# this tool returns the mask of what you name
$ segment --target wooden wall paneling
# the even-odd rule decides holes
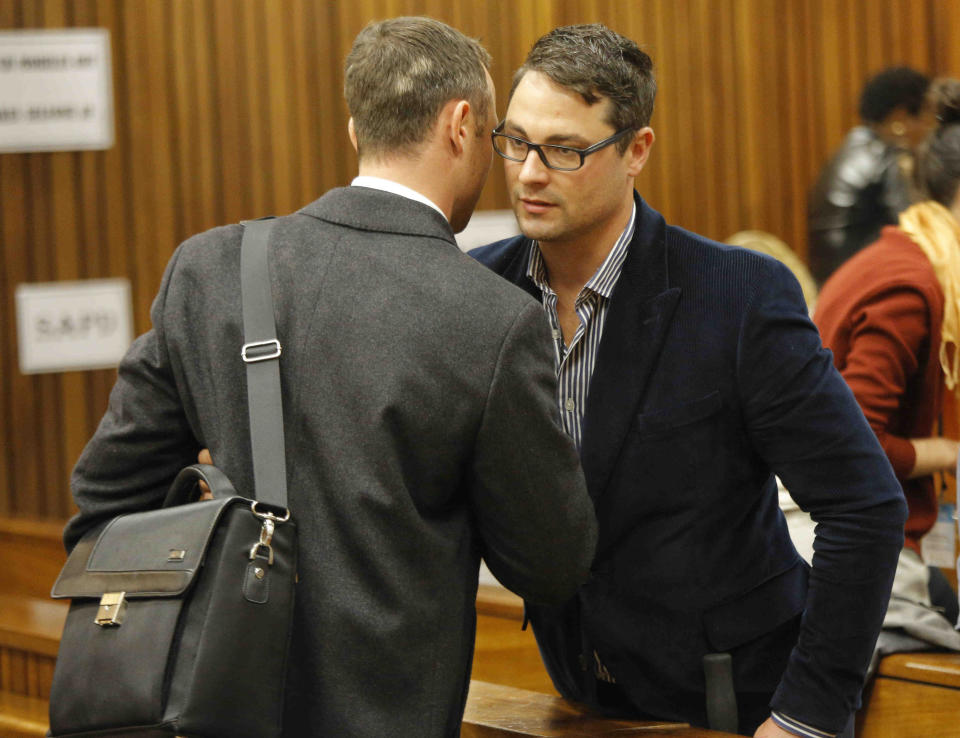
[[[637,182],[638,191],[645,199],[669,219],[676,218],[681,209],[684,196],[682,184],[678,178],[671,176],[677,164],[675,154],[679,149],[677,138],[685,128],[678,102],[683,96],[676,93],[681,83],[677,74],[675,34],[671,30],[676,24],[675,8],[673,3],[658,1],[649,10],[653,21],[651,38],[635,39],[650,56],[653,62],[657,88],[651,124],[656,136],[655,142],[646,166],[646,178],[642,173]]]
[[[171,109],[168,105],[164,47],[167,35],[162,29],[163,4],[146,3],[140,4],[122,3],[122,32],[126,38],[125,58],[117,61],[127,69],[127,98],[125,108],[117,111],[118,125],[125,126],[128,133],[129,161],[128,189],[123,199],[129,211],[132,228],[126,235],[134,307],[135,333],[143,333],[149,326],[149,308],[159,283],[159,272],[173,248],[173,229],[171,223],[171,182],[169,122]]]
[[[261,66],[266,71],[268,88],[263,98],[266,108],[261,111],[266,114],[268,138],[271,146],[267,177],[273,188],[273,213],[278,214],[288,213],[303,205],[294,189],[294,179],[296,175],[294,160],[295,152],[292,144],[295,135],[293,110],[303,104],[303,100],[292,94],[291,81],[292,57],[304,55],[304,48],[297,46],[288,46],[285,40],[291,20],[289,0],[270,0],[262,5],[266,21],[259,32],[263,35],[264,56]]]
[[[111,42],[115,135],[115,143],[112,148],[95,154],[101,168],[99,179],[100,188],[95,205],[87,201],[86,206],[95,209],[97,214],[99,243],[106,256],[104,277],[128,277],[131,269],[128,233],[132,233],[132,215],[128,206],[130,177],[129,155],[130,127],[125,111],[129,108],[126,56],[127,38],[124,33],[118,4],[123,0],[96,0],[96,25],[109,29]]]
[[[731,234],[731,220],[725,211],[727,203],[738,200],[739,177],[735,160],[729,156],[735,148],[736,129],[734,123],[736,111],[728,94],[732,86],[728,81],[732,76],[732,58],[734,51],[728,35],[732,25],[727,6],[703,0],[697,0],[695,7],[696,16],[694,45],[697,51],[696,63],[703,70],[695,83],[704,91],[699,97],[701,104],[695,124],[706,146],[694,148],[694,152],[700,151],[698,173],[704,184],[704,194],[702,227],[705,235],[721,240]]]
[[[802,0],[802,20],[797,33],[801,55],[797,62],[802,71],[803,88],[797,95],[798,114],[797,139],[792,146],[793,160],[797,168],[797,176],[801,177],[802,199],[798,206],[802,208],[803,218],[795,233],[796,242],[789,244],[806,262],[809,248],[806,219],[808,195],[821,166],[827,159],[828,154],[824,140],[822,120],[823,97],[819,93],[818,78],[819,42],[809,30],[813,26],[816,13],[813,0]]]
[[[349,140],[346,127],[350,115],[343,99],[344,64],[355,36],[369,21],[383,19],[382,11],[377,9],[371,0],[357,0],[357,2],[331,4],[327,17],[331,27],[337,29],[335,36],[330,39],[329,69],[321,77],[321,84],[328,85],[328,103],[334,110],[322,111],[324,122],[330,126],[324,138],[323,149],[336,151],[337,172],[342,178],[334,177],[328,172],[324,183],[324,191],[332,186],[346,186],[358,172],[357,159]],[[321,156],[325,156],[327,151],[321,150]]]
[[[315,8],[314,26],[316,41],[316,54],[312,61],[315,72],[314,90],[316,131],[314,149],[317,155],[313,162],[318,174],[315,178],[316,190],[310,197],[317,197],[333,187],[347,185],[356,173],[356,158],[349,140],[346,127],[349,116],[343,96],[344,32],[337,24],[336,10],[333,4],[322,4]]]
[[[893,16],[893,0],[889,0],[883,4],[872,2],[868,0],[856,0],[850,4],[855,5],[859,13],[859,21],[856,26],[856,31],[861,32],[865,29],[873,29],[873,32],[865,36],[864,53],[860,61],[866,65],[864,71],[868,75],[886,66],[886,59],[893,55],[894,51],[892,26],[896,25],[898,19]],[[863,73],[859,74],[850,74],[849,81],[853,84],[857,78],[864,78]]]
[[[289,21],[284,27],[282,49],[296,49],[297,53],[289,54],[291,94],[294,102],[289,113],[290,139],[290,175],[292,198],[288,211],[302,206],[319,195],[310,181],[310,171],[322,161],[313,146],[318,134],[316,126],[311,125],[317,94],[312,94],[307,71],[309,65],[328,63],[329,55],[319,56],[310,30],[312,25],[308,20],[308,10],[304,0],[289,0],[287,7]]]
[[[740,165],[739,174],[742,184],[740,195],[740,221],[753,227],[765,229],[761,215],[762,205],[767,195],[758,185],[756,174],[765,164],[760,147],[760,138],[763,134],[762,124],[763,94],[761,68],[764,63],[756,38],[757,33],[756,2],[739,2],[736,7],[734,37],[737,50],[737,88],[740,92],[738,109],[739,129],[741,133],[738,149]]]
[[[762,54],[765,60],[764,90],[763,97],[770,103],[763,106],[767,116],[760,126],[764,133],[764,155],[760,170],[754,174],[760,178],[760,189],[765,192],[766,215],[761,228],[788,242],[794,217],[793,202],[789,172],[790,124],[790,113],[789,96],[793,93],[789,86],[788,57],[791,50],[789,46],[791,3],[772,3],[763,10],[761,17]]]
[[[11,514],[15,505],[16,476],[14,470],[16,427],[12,420],[14,416],[13,398],[20,379],[17,367],[15,307],[14,292],[19,270],[22,266],[21,254],[24,239],[22,214],[23,210],[23,183],[22,158],[9,155],[0,155],[0,192],[5,193],[0,199],[0,345],[4,349],[0,354],[0,515]],[[0,3],[0,28],[12,28],[18,24],[19,5],[15,3]]]
[[[913,59],[920,70],[932,74],[936,74],[938,66],[937,55],[934,33],[934,8],[935,0],[925,0],[920,4],[923,12],[913,12],[913,7],[909,0],[902,0],[905,23],[909,30],[905,37],[904,42],[906,48],[912,50],[914,54]]]
[[[266,45],[263,31],[265,20],[262,3],[252,0],[244,0],[233,7],[239,6],[241,22],[242,63],[245,75],[244,110],[249,135],[247,155],[251,163],[251,168],[245,181],[231,185],[250,188],[252,196],[252,211],[242,217],[258,217],[275,212],[273,192],[271,181],[276,174],[271,165],[272,144],[268,118],[269,92],[267,88],[267,58],[265,52]]]
[[[782,54],[785,71],[782,81],[785,104],[784,119],[784,158],[780,176],[784,178],[788,193],[785,199],[788,217],[778,235],[802,258],[806,258],[807,250],[806,223],[806,202],[809,177],[806,167],[807,155],[805,148],[798,144],[804,140],[804,114],[809,94],[808,78],[806,74],[807,64],[806,28],[808,21],[805,2],[801,1],[785,5],[786,26],[787,30]]]
[[[248,134],[242,100],[246,87],[240,58],[242,52],[239,48],[240,18],[233,0],[209,0],[212,23],[211,43],[213,59],[213,80],[211,86],[213,90],[214,144],[218,150],[219,175],[216,180],[219,220],[224,223],[237,221],[247,217],[253,217],[252,188],[247,185],[251,168],[248,156]]]
[[[21,431],[27,444],[21,444],[16,462],[37,468],[37,480],[29,495],[19,494],[15,509],[18,514],[41,515],[43,490],[47,489],[49,473],[48,456],[54,455],[53,464],[58,462],[59,443],[54,435],[58,426],[58,411],[59,389],[57,379],[50,375],[34,375],[27,378],[25,398],[14,398],[23,409]],[[24,247],[27,264],[27,272],[23,281],[32,282],[53,280],[55,259],[53,252],[54,236],[51,210],[54,196],[52,177],[52,155],[33,153],[24,155],[27,165],[26,187],[27,191],[26,209],[22,215],[27,221],[27,236]],[[22,22],[26,28],[39,28],[45,25],[46,4],[34,2],[23,4]]]
[[[0,220],[2,224],[2,244],[5,266],[3,318],[9,349],[3,352],[4,386],[6,411],[2,431],[4,438],[4,460],[7,465],[3,504],[6,514],[15,514],[27,503],[23,498],[35,495],[40,488],[41,465],[35,453],[39,446],[36,419],[38,412],[38,384],[35,377],[24,376],[19,371],[16,343],[17,330],[16,326],[15,289],[18,284],[32,281],[29,266],[31,260],[28,221],[24,216],[28,211],[26,155],[0,156]]]
[[[83,372],[65,372],[49,378],[58,393],[55,403],[44,411],[44,427],[48,430],[45,459],[46,481],[38,496],[38,514],[45,517],[55,514],[61,507],[60,502],[65,496],[70,465],[69,458],[78,455],[86,440],[87,397]],[[52,171],[52,231],[51,236],[54,256],[53,271],[48,277],[55,281],[72,281],[85,276],[84,262],[87,250],[81,226],[80,176],[83,160],[80,152],[58,152],[50,155]],[[49,27],[61,27],[74,25],[75,5],[59,0],[45,0],[44,24]]]
[[[128,147],[122,144],[129,139],[123,136],[120,117],[117,111],[126,109],[126,67],[120,63],[126,48],[126,38],[121,32],[118,4],[121,0],[92,0],[94,10],[91,25],[109,29],[111,46],[115,135],[115,145],[109,149],[90,153],[97,166],[97,191],[95,196],[85,197],[84,206],[93,216],[95,230],[87,239],[102,254],[100,271],[89,276],[130,278],[129,239],[131,217],[125,194],[128,181]],[[96,428],[107,405],[110,390],[116,380],[116,369],[90,371],[91,398],[88,404],[87,433],[88,439]],[[61,518],[68,517],[76,510],[67,492],[55,517]],[[77,458],[69,458],[67,467],[71,469]]]
[[[484,14],[479,17],[476,34],[492,56],[491,75],[497,91],[497,114],[498,122],[506,113],[513,72],[519,67],[534,39],[522,38],[517,28],[513,7],[509,10],[495,3],[482,4]],[[506,189],[503,160],[494,153],[492,168],[478,205],[482,209],[509,208],[509,196]]]
[[[190,6],[191,14],[188,38],[191,66],[195,73],[187,77],[194,102],[194,116],[183,122],[195,131],[197,159],[194,166],[196,188],[195,195],[204,218],[188,220],[185,229],[185,237],[224,223],[222,198],[218,197],[217,172],[222,166],[222,153],[217,139],[218,127],[218,101],[214,70],[216,45],[213,38],[213,24],[211,4],[208,0],[195,0]]]
[[[960,29],[960,5],[953,0],[930,0],[930,21],[931,47],[933,56],[932,69],[936,74],[955,76],[960,76],[960,44],[956,43]]]
[[[168,30],[173,3],[131,4],[148,31],[146,50],[146,67],[149,90],[147,98],[150,114],[150,136],[139,140],[145,145],[149,142],[150,170],[138,172],[134,176],[147,177],[150,186],[147,211],[138,213],[146,227],[136,243],[138,258],[146,266],[140,288],[139,301],[147,315],[155,296],[165,267],[179,240],[178,234],[183,232],[182,197],[175,172],[181,141],[175,134],[173,122],[177,119],[181,102],[173,94],[172,69],[183,60],[174,59]],[[148,318],[139,323],[139,334],[151,327]]]
[[[637,190],[651,206],[663,213],[673,212],[675,198],[671,190],[671,181],[668,175],[669,168],[665,163],[669,148],[666,144],[671,129],[675,128],[671,121],[672,110],[669,105],[664,107],[664,85],[669,76],[671,68],[666,52],[671,35],[668,26],[668,20],[658,6],[649,12],[646,22],[633,39],[652,58],[657,88],[653,113],[650,124],[655,134],[654,144],[644,169],[636,181]]]
[[[697,37],[694,45],[698,49],[697,64],[702,70],[695,83],[703,88],[697,128],[706,146],[694,145],[693,156],[695,160],[698,156],[703,163],[700,170],[704,188],[703,210],[700,225],[705,235],[720,240],[730,235],[736,228],[725,215],[725,200],[736,199],[739,186],[736,161],[730,157],[729,145],[735,133],[731,123],[736,112],[727,96],[727,84],[723,75],[731,73],[733,66],[725,67],[725,56],[732,54],[732,49],[722,50],[724,32],[732,28],[732,20],[724,4],[711,3],[707,0],[697,0]]]
[[[664,80],[665,92],[663,105],[673,107],[672,124],[666,132],[667,139],[660,165],[670,169],[670,177],[673,181],[673,208],[669,219],[696,230],[702,200],[703,184],[699,169],[702,160],[693,153],[700,122],[697,110],[701,95],[699,88],[695,88],[694,38],[691,32],[690,2],[688,1],[672,3],[670,9],[670,24],[674,29],[682,28],[686,31],[681,34],[674,33],[668,44],[667,57],[672,60],[669,76]],[[666,12],[667,3],[661,3],[658,12]]]
[[[823,99],[821,129],[825,136],[825,150],[830,153],[838,147],[850,125],[849,104],[849,96],[846,92],[846,81],[851,78],[846,65],[839,56],[838,50],[843,48],[841,29],[843,22],[844,3],[836,3],[831,0],[818,0],[816,16],[819,20],[817,26],[819,30],[818,67],[821,74],[819,81],[819,91],[815,94]]]
[[[98,151],[77,152],[79,175],[76,191],[79,239],[82,245],[81,278],[101,278],[112,275],[109,270],[109,254],[104,242],[105,218],[103,205],[107,193],[102,189],[104,154]],[[103,386],[103,375],[113,379],[114,371],[100,371],[79,372],[79,393],[83,395],[83,413],[66,420],[73,424],[66,443],[64,466],[68,473],[93,431],[105,407],[106,391]],[[72,7],[74,24],[80,27],[98,27],[96,0],[78,0]],[[61,487],[50,490],[54,494],[48,500],[48,516],[67,516],[72,509],[66,504],[69,496],[67,479],[62,479]]]
[[[503,51],[491,47],[491,30],[501,23],[509,22],[509,10],[494,3],[459,3],[451,7],[451,24],[463,30],[467,35],[480,41],[492,55],[491,75],[496,88],[496,100],[497,106],[494,114],[498,121],[503,116],[509,92],[509,80],[515,65],[505,57]],[[478,210],[505,208],[508,204],[503,177],[502,160],[494,153],[490,173],[477,205]],[[498,81],[498,72],[503,72],[503,81]],[[514,56],[526,51],[514,50]]]
[[[212,189],[212,176],[205,181],[201,173],[205,170],[209,175],[211,167],[202,165],[210,158],[209,133],[212,128],[209,112],[209,100],[198,94],[198,87],[208,76],[206,67],[201,66],[202,50],[208,49],[205,43],[199,49],[195,39],[198,33],[197,11],[203,7],[198,3],[170,3],[168,9],[172,65],[169,73],[172,85],[171,97],[177,101],[175,116],[171,115],[172,138],[178,142],[174,173],[179,200],[174,207],[176,216],[175,241],[182,241],[187,235],[203,230],[212,214],[209,199]]]
[[[0,3],[0,27],[102,26],[111,29],[117,145],[102,152],[0,155],[0,283],[3,287],[0,323],[0,513],[64,517],[72,510],[66,491],[69,468],[104,410],[114,371],[23,377],[17,368],[14,293],[17,283],[126,275],[133,285],[136,332],[149,327],[148,311],[170,253],[182,238],[209,227],[271,212],[288,212],[353,177],[357,163],[346,136],[347,111],[342,98],[342,63],[355,35],[369,20],[400,14],[432,14],[481,39],[493,54],[500,115],[504,112],[511,76],[536,38],[557,24],[602,21],[645,46],[655,62],[660,85],[653,123],[659,140],[637,185],[646,198],[671,221],[718,239],[748,226],[772,231],[804,255],[806,192],[820,168],[856,120],[856,101],[866,76],[886,65],[904,63],[934,72],[960,74],[960,54],[952,40],[960,30],[960,8],[947,0],[748,0],[611,3],[600,0],[522,0],[511,5],[438,0],[183,0],[173,3],[120,0],[10,0]],[[508,207],[501,162],[496,158],[480,208]]]

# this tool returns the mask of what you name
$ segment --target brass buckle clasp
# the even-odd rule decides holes
[[[102,627],[117,627],[121,625],[124,619],[127,607],[127,602],[125,598],[125,592],[108,592],[101,597],[100,604],[95,619],[95,623]]]

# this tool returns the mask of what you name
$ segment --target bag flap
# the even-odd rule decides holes
[[[229,505],[240,503],[249,505],[250,501],[240,497],[230,497],[123,515],[114,518],[99,533],[93,531],[82,539],[71,553],[51,592],[52,598],[99,598],[106,592],[125,592],[127,598],[180,595],[187,589],[200,566],[218,522]]]

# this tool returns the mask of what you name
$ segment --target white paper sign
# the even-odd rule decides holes
[[[17,319],[20,369],[23,374],[109,368],[116,367],[132,342],[132,313],[129,281],[124,278],[73,282],[22,284],[16,288]]]
[[[111,148],[114,138],[110,42],[107,29],[85,28],[49,30],[0,31],[0,152],[62,151]]]

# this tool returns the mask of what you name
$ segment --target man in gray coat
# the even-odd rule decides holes
[[[466,225],[490,167],[495,108],[486,52],[475,42],[436,20],[405,18],[373,24],[359,34],[347,59],[345,88],[361,177],[274,224],[270,246],[270,268],[279,340],[290,505],[300,530],[300,568],[284,734],[291,736],[445,736],[458,734],[467,690],[475,627],[474,605],[480,556],[504,584],[531,602],[562,602],[586,579],[594,550],[597,527],[574,447],[557,424],[549,328],[538,302],[460,252],[452,234]],[[136,340],[122,364],[106,415],[73,471],[72,488],[80,511],[64,531],[68,549],[97,522],[124,512],[159,507],[173,476],[206,446],[242,495],[252,492],[239,286],[240,226],[231,224],[190,238],[173,254],[152,309],[153,329]]]

